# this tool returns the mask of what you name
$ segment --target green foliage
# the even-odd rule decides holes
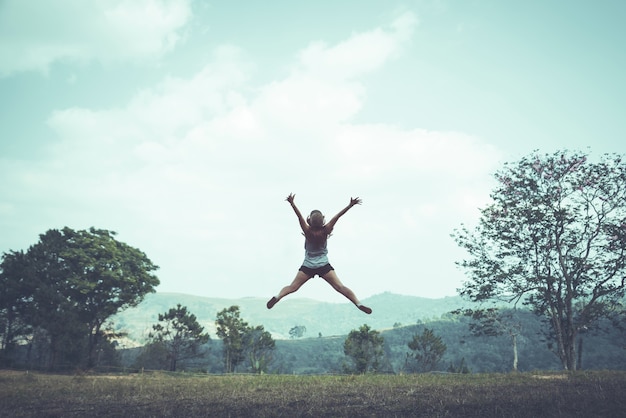
[[[159,281],[151,272],[158,268],[140,251],[116,240],[112,231],[94,229],[75,231],[67,227],[60,230],[52,229],[41,235],[39,241],[24,253],[10,253],[3,256],[1,279],[7,290],[2,297],[1,315],[8,327],[4,328],[4,338],[9,346],[16,337],[16,323],[23,327],[19,332],[24,338],[37,337],[39,346],[47,345],[47,355],[43,360],[46,365],[53,368],[60,360],[69,361],[76,366],[81,364],[91,367],[96,365],[98,347],[107,342],[100,341],[104,334],[102,327],[107,319],[121,310],[138,304],[147,293],[153,292]]]
[[[0,265],[0,365],[9,366],[12,361],[14,351],[20,339],[26,338],[33,333],[33,326],[27,321],[26,314],[29,310],[28,291],[28,286],[25,275],[28,265],[24,252],[12,251],[3,255]]]
[[[302,338],[306,332],[306,326],[299,325],[291,328],[289,332],[290,338]]]
[[[232,306],[219,311],[216,318],[217,332],[217,336],[222,339],[223,344],[224,366],[225,372],[230,373],[235,371],[237,366],[245,359],[245,351],[244,338],[248,329],[248,323],[243,320],[240,316],[240,310],[238,306]]]
[[[412,357],[416,360],[419,370],[423,372],[434,371],[447,349],[446,345],[440,337],[436,335],[432,329],[425,328],[421,335],[415,334],[410,342],[408,342],[408,346],[412,351]]]
[[[178,304],[176,308],[172,308],[167,312],[158,316],[159,323],[152,326],[154,333],[150,333],[149,337],[154,342],[161,343],[167,353],[167,357],[170,371],[176,371],[178,362],[182,360],[200,357],[204,354],[199,350],[202,345],[207,343],[209,339],[208,333],[203,333],[204,328],[198,323],[196,316],[188,312],[187,308]]]
[[[222,340],[223,346],[224,369],[226,373],[235,372],[237,366],[243,362],[246,358],[249,360],[249,369],[254,373],[263,373],[267,371],[268,367],[272,360],[272,354],[275,348],[275,342],[269,332],[265,331],[263,326],[252,327],[240,317],[240,311],[239,306],[232,306],[219,311],[216,318],[217,334]]]
[[[593,327],[599,319],[609,314],[624,295],[626,264],[626,166],[619,155],[604,155],[598,163],[591,163],[583,153],[558,152],[551,155],[531,155],[514,164],[507,165],[495,176],[499,183],[491,195],[493,202],[482,210],[479,224],[473,232],[464,227],[454,234],[457,243],[469,252],[470,258],[459,263],[468,271],[470,278],[464,285],[461,293],[473,301],[497,300],[520,301],[531,306],[536,313],[549,319],[555,351],[564,369],[576,370],[576,337],[581,330]]]
[[[441,337],[447,349],[439,364],[438,370],[458,368],[463,359],[467,368],[473,373],[496,372],[510,372],[513,359],[510,339],[505,337],[476,336],[467,331],[471,319],[463,316],[447,316],[443,319],[429,322],[425,325]],[[267,373],[312,374],[344,373],[347,359],[342,349],[346,336],[316,337],[277,340]],[[513,320],[520,323],[523,331],[516,339],[520,356],[519,371],[543,370],[556,370],[560,368],[559,361],[548,348],[542,330],[545,326],[536,315],[526,309],[511,310]],[[613,327],[609,321],[603,321],[604,332],[590,332],[585,334],[583,361],[585,369],[626,369],[626,358],[624,354],[624,333]],[[384,340],[384,356],[378,368],[379,373],[396,373],[418,370],[414,359],[407,369],[406,358],[407,344],[416,333],[422,334],[424,323],[379,331]],[[214,373],[223,373],[222,341],[217,339],[210,344],[213,348],[208,356],[195,362],[194,367]],[[240,366],[237,371],[251,370]]]
[[[384,338],[380,336],[379,332],[371,329],[366,323],[357,330],[352,330],[349,334],[344,343],[344,354],[348,356],[352,360],[353,366],[350,370],[361,374],[370,371],[377,371],[380,365],[380,361],[383,356],[383,348]]]
[[[244,343],[245,351],[247,354],[251,371],[259,374],[267,372],[269,364],[272,360],[272,354],[275,348],[275,342],[269,332],[265,331],[263,325],[253,327],[248,327],[244,336]]]

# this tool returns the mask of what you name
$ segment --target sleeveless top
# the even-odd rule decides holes
[[[328,254],[327,245],[327,238],[321,243],[316,243],[305,238],[305,257],[304,261],[302,265],[306,267],[313,268],[318,268],[323,266],[329,263],[327,255]]]

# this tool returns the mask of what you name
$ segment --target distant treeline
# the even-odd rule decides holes
[[[463,316],[449,314],[438,320],[406,326],[399,325],[393,329],[381,331],[380,335],[384,338],[384,358],[379,373],[410,373],[416,370],[413,359],[407,356],[411,351],[407,345],[414,335],[422,333],[425,328],[431,329],[443,340],[447,349],[436,369],[443,372],[457,372],[464,368],[470,372],[510,372],[513,367],[513,351],[511,337],[507,335],[495,336],[473,336],[469,329],[470,319]],[[304,374],[344,373],[350,362],[343,349],[346,336],[278,340],[267,373]],[[517,341],[519,360],[518,371],[549,370],[562,370],[559,359],[551,350],[549,340],[542,334],[546,327],[532,312],[515,310],[512,318],[521,325]],[[626,335],[607,321],[600,330],[581,335],[580,346],[582,350],[581,369],[607,369],[626,370]],[[205,345],[205,356],[179,365],[179,370],[218,373],[224,372],[221,340],[213,339]],[[120,350],[119,367],[132,370],[159,368],[158,364],[150,363],[144,356],[144,364],[139,361],[143,348]],[[248,371],[243,368],[240,372]]]

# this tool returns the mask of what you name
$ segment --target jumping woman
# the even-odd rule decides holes
[[[290,194],[286,199],[290,204],[297,216],[305,238],[305,258],[303,263],[291,284],[282,288],[278,295],[271,298],[267,303],[267,308],[270,309],[285,296],[297,291],[301,286],[316,275],[321,277],[337,291],[350,300],[359,309],[367,314],[371,314],[372,309],[360,303],[353,291],[347,287],[340,281],[328,260],[327,240],[339,218],[355,205],[361,204],[361,198],[351,198],[348,206],[343,209],[325,225],[325,218],[319,210],[313,210],[305,222],[301,213],[294,202],[295,194]]]

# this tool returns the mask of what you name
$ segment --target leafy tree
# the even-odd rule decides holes
[[[435,369],[445,353],[447,349],[446,344],[442,341],[441,337],[437,336],[432,329],[425,328],[421,335],[417,334],[414,335],[412,340],[408,343],[408,347],[413,351],[412,356],[417,362],[422,372],[429,372]]]
[[[17,303],[14,307],[20,314],[21,321],[33,327],[44,330],[50,347],[49,366],[54,367],[61,352],[75,359],[85,359],[88,366],[94,366],[96,350],[100,339],[104,334],[102,328],[107,319],[121,310],[138,304],[148,292],[153,292],[159,281],[151,272],[158,268],[142,252],[114,239],[115,232],[92,228],[88,230],[75,231],[67,227],[61,230],[52,229],[41,235],[38,243],[30,247],[19,264],[20,268],[3,274],[3,281],[12,282],[11,289],[19,289],[20,295],[11,297]],[[14,252],[12,256],[16,261],[20,256]],[[79,348],[84,354],[78,354]]]
[[[290,329],[289,334],[291,339],[300,338],[306,333],[306,326],[300,325],[302,326],[294,326],[294,327]]]
[[[218,312],[216,319],[217,331],[217,336],[223,340],[223,355],[225,368],[225,372],[230,373],[235,371],[237,366],[245,359],[245,349],[244,338],[248,330],[248,324],[240,316],[240,307],[235,305]]]
[[[197,358],[203,355],[199,350],[200,346],[207,343],[209,339],[208,333],[203,333],[204,328],[198,323],[196,316],[187,311],[187,307],[177,304],[176,308],[171,308],[168,312],[158,315],[158,324],[153,325],[154,333],[150,333],[149,336],[153,341],[163,344],[166,351],[169,362],[169,371],[176,371],[178,362],[185,359]]]
[[[20,338],[25,338],[32,333],[33,329],[25,320],[25,313],[28,309],[29,300],[24,296],[29,293],[25,291],[26,280],[25,273],[28,266],[26,260],[25,255],[22,251],[16,252],[12,251],[3,255],[2,262],[0,262],[0,358],[3,362],[9,362]]]
[[[522,324],[515,316],[515,310],[510,310],[504,311],[497,308],[487,308],[485,309],[474,309],[457,310],[452,313],[458,314],[462,314],[471,318],[472,320],[469,324],[469,328],[472,334],[478,336],[498,336],[505,335],[510,336],[513,353],[513,358],[512,371],[518,371],[518,352],[517,339],[521,332]]]
[[[74,232],[66,228],[62,231],[67,236],[68,247],[64,255],[70,264],[72,279],[75,283],[73,290],[74,303],[87,325],[89,334],[88,348],[89,364],[93,364],[93,354],[99,338],[102,334],[101,329],[106,320],[119,311],[136,305],[141,302],[146,294],[153,292],[159,281],[151,272],[158,268],[141,251],[115,239],[116,232],[92,228],[88,231],[83,230]]]
[[[255,327],[248,327],[244,336],[244,342],[245,351],[247,355],[252,372],[260,374],[266,372],[269,365],[272,360],[272,354],[275,349],[275,342],[268,331],[264,331],[264,326],[260,325]]]
[[[383,348],[384,340],[378,331],[372,330],[366,323],[357,330],[352,330],[349,334],[344,343],[344,354],[350,357],[354,365],[353,371],[357,373],[365,373],[370,370],[377,371],[383,356]]]
[[[596,163],[590,162],[585,154],[564,152],[541,156],[535,153],[514,164],[507,165],[494,176],[499,183],[491,195],[493,202],[482,210],[479,224],[472,232],[465,227],[455,232],[454,237],[459,245],[468,251],[470,258],[458,263],[468,271],[469,279],[463,286],[460,293],[473,301],[502,300],[513,302],[520,301],[531,306],[534,312],[548,319],[557,354],[565,370],[576,370],[576,338],[580,330],[593,327],[599,319],[611,314],[624,295],[626,275],[626,166],[618,155],[605,155]]]
[[[25,284],[23,297],[30,301],[23,315],[25,321],[41,332],[36,333],[38,339],[37,344],[41,347],[48,345],[47,356],[43,358],[43,364],[53,369],[62,361],[73,359],[75,366],[87,357],[84,351],[84,341],[88,334],[88,327],[81,314],[84,307],[75,298],[80,295],[74,270],[81,268],[68,256],[69,236],[75,232],[67,228],[63,232],[56,230],[50,230],[40,236],[39,242],[29,248],[26,253],[26,265],[24,270],[10,279],[14,280],[23,279]]]

